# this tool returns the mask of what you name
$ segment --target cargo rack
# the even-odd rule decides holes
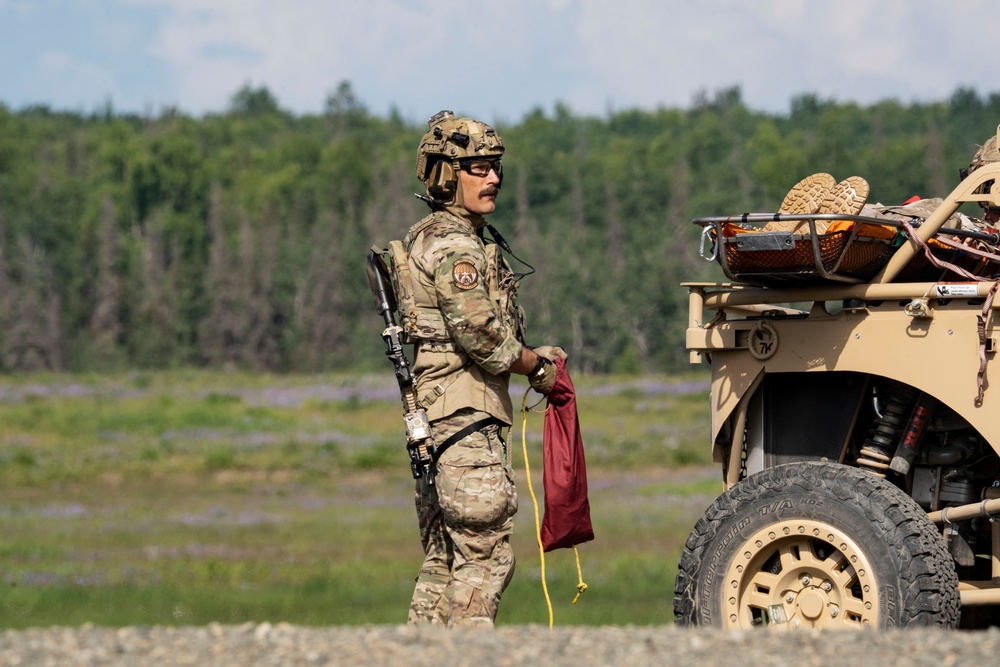
[[[700,255],[708,261],[718,261],[728,279],[735,282],[772,286],[825,283],[861,283],[871,281],[886,265],[890,258],[908,239],[904,223],[899,220],[858,215],[830,214],[745,213],[737,215],[694,218],[692,224],[703,227]],[[932,254],[940,261],[935,262],[922,253],[916,253],[895,278],[896,282],[918,282],[954,279],[968,280],[943,267],[940,262],[946,262],[986,279],[1000,272],[1000,256],[943,244],[931,246]],[[796,233],[789,231],[764,231],[748,227],[745,232],[726,236],[723,229],[728,225],[766,224],[773,221],[807,222],[809,233]],[[980,240],[994,247],[1000,245],[1000,234],[941,226],[935,234]],[[855,223],[850,228],[828,233],[817,233],[816,221],[849,221]],[[858,233],[866,224],[895,228],[896,232],[890,239]],[[913,228],[919,228],[925,219],[915,218],[907,223]],[[706,247],[709,241],[713,244],[706,255]]]

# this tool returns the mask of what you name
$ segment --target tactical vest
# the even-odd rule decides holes
[[[409,254],[414,240],[433,225],[454,217],[449,213],[438,210],[411,227],[404,241],[390,241],[387,251],[392,282],[396,297],[403,342],[415,345],[417,357],[424,350],[457,356],[461,370],[441,379],[430,388],[421,387],[418,379],[418,399],[432,420],[444,417],[461,407],[470,407],[487,412],[510,423],[512,410],[507,392],[507,377],[493,376],[474,364],[456,344],[446,326],[435,295],[417,280]],[[486,269],[483,281],[496,312],[502,323],[511,329],[522,344],[525,339],[523,310],[516,303],[517,281],[497,244],[485,244]]]

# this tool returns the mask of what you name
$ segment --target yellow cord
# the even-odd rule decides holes
[[[547,587],[545,561],[545,553],[542,541],[538,502],[532,485],[526,438],[527,412],[528,414],[527,399],[530,388],[525,391],[521,406],[522,416],[522,448],[525,464],[525,469],[528,487],[532,499],[536,529],[535,533],[540,555],[542,587],[547,606],[550,630],[553,626],[553,610]],[[587,584],[583,582],[581,564],[577,547],[573,545],[573,549],[578,576],[577,594],[571,603],[575,605],[581,596],[587,589]],[[532,408],[539,404],[536,403]]]
[[[578,592],[571,603],[575,605],[581,596],[587,589],[587,584],[583,582],[579,553],[577,549],[576,545],[572,545],[578,574],[578,583],[577,588]]]
[[[545,564],[545,554],[541,537],[541,531],[537,498],[532,485],[526,438],[527,412],[527,398],[530,387],[525,392],[521,405],[522,417],[522,447],[525,465],[525,469],[528,487],[533,504],[536,529],[535,533],[540,555],[542,586],[548,610],[549,628],[553,628],[553,610],[547,587]]]

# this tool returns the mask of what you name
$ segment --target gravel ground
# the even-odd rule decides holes
[[[997,664],[1000,653],[1000,630],[976,631],[919,630],[853,633],[835,632],[772,634],[661,627],[632,627],[624,626],[549,628],[538,626],[505,626],[491,630],[465,631],[415,628],[389,625],[354,627],[312,628],[265,623],[235,626],[106,628],[90,626],[0,632],[0,666],[62,667],[119,665],[278,666],[318,665],[359,666],[462,666],[466,665],[562,667],[621,666],[764,665],[771,667],[829,667],[833,665],[903,665],[910,667],[986,667]]]

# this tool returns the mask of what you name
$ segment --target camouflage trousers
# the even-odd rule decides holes
[[[446,626],[488,626],[493,624],[502,594],[513,576],[515,561],[510,541],[517,504],[514,476],[506,446],[500,436],[499,428],[494,425],[473,433],[450,446],[439,458],[433,486],[417,479],[415,499],[420,532],[425,558],[417,579],[408,617],[408,623]],[[440,443],[452,434],[488,415],[465,409],[432,425],[435,441]]]

